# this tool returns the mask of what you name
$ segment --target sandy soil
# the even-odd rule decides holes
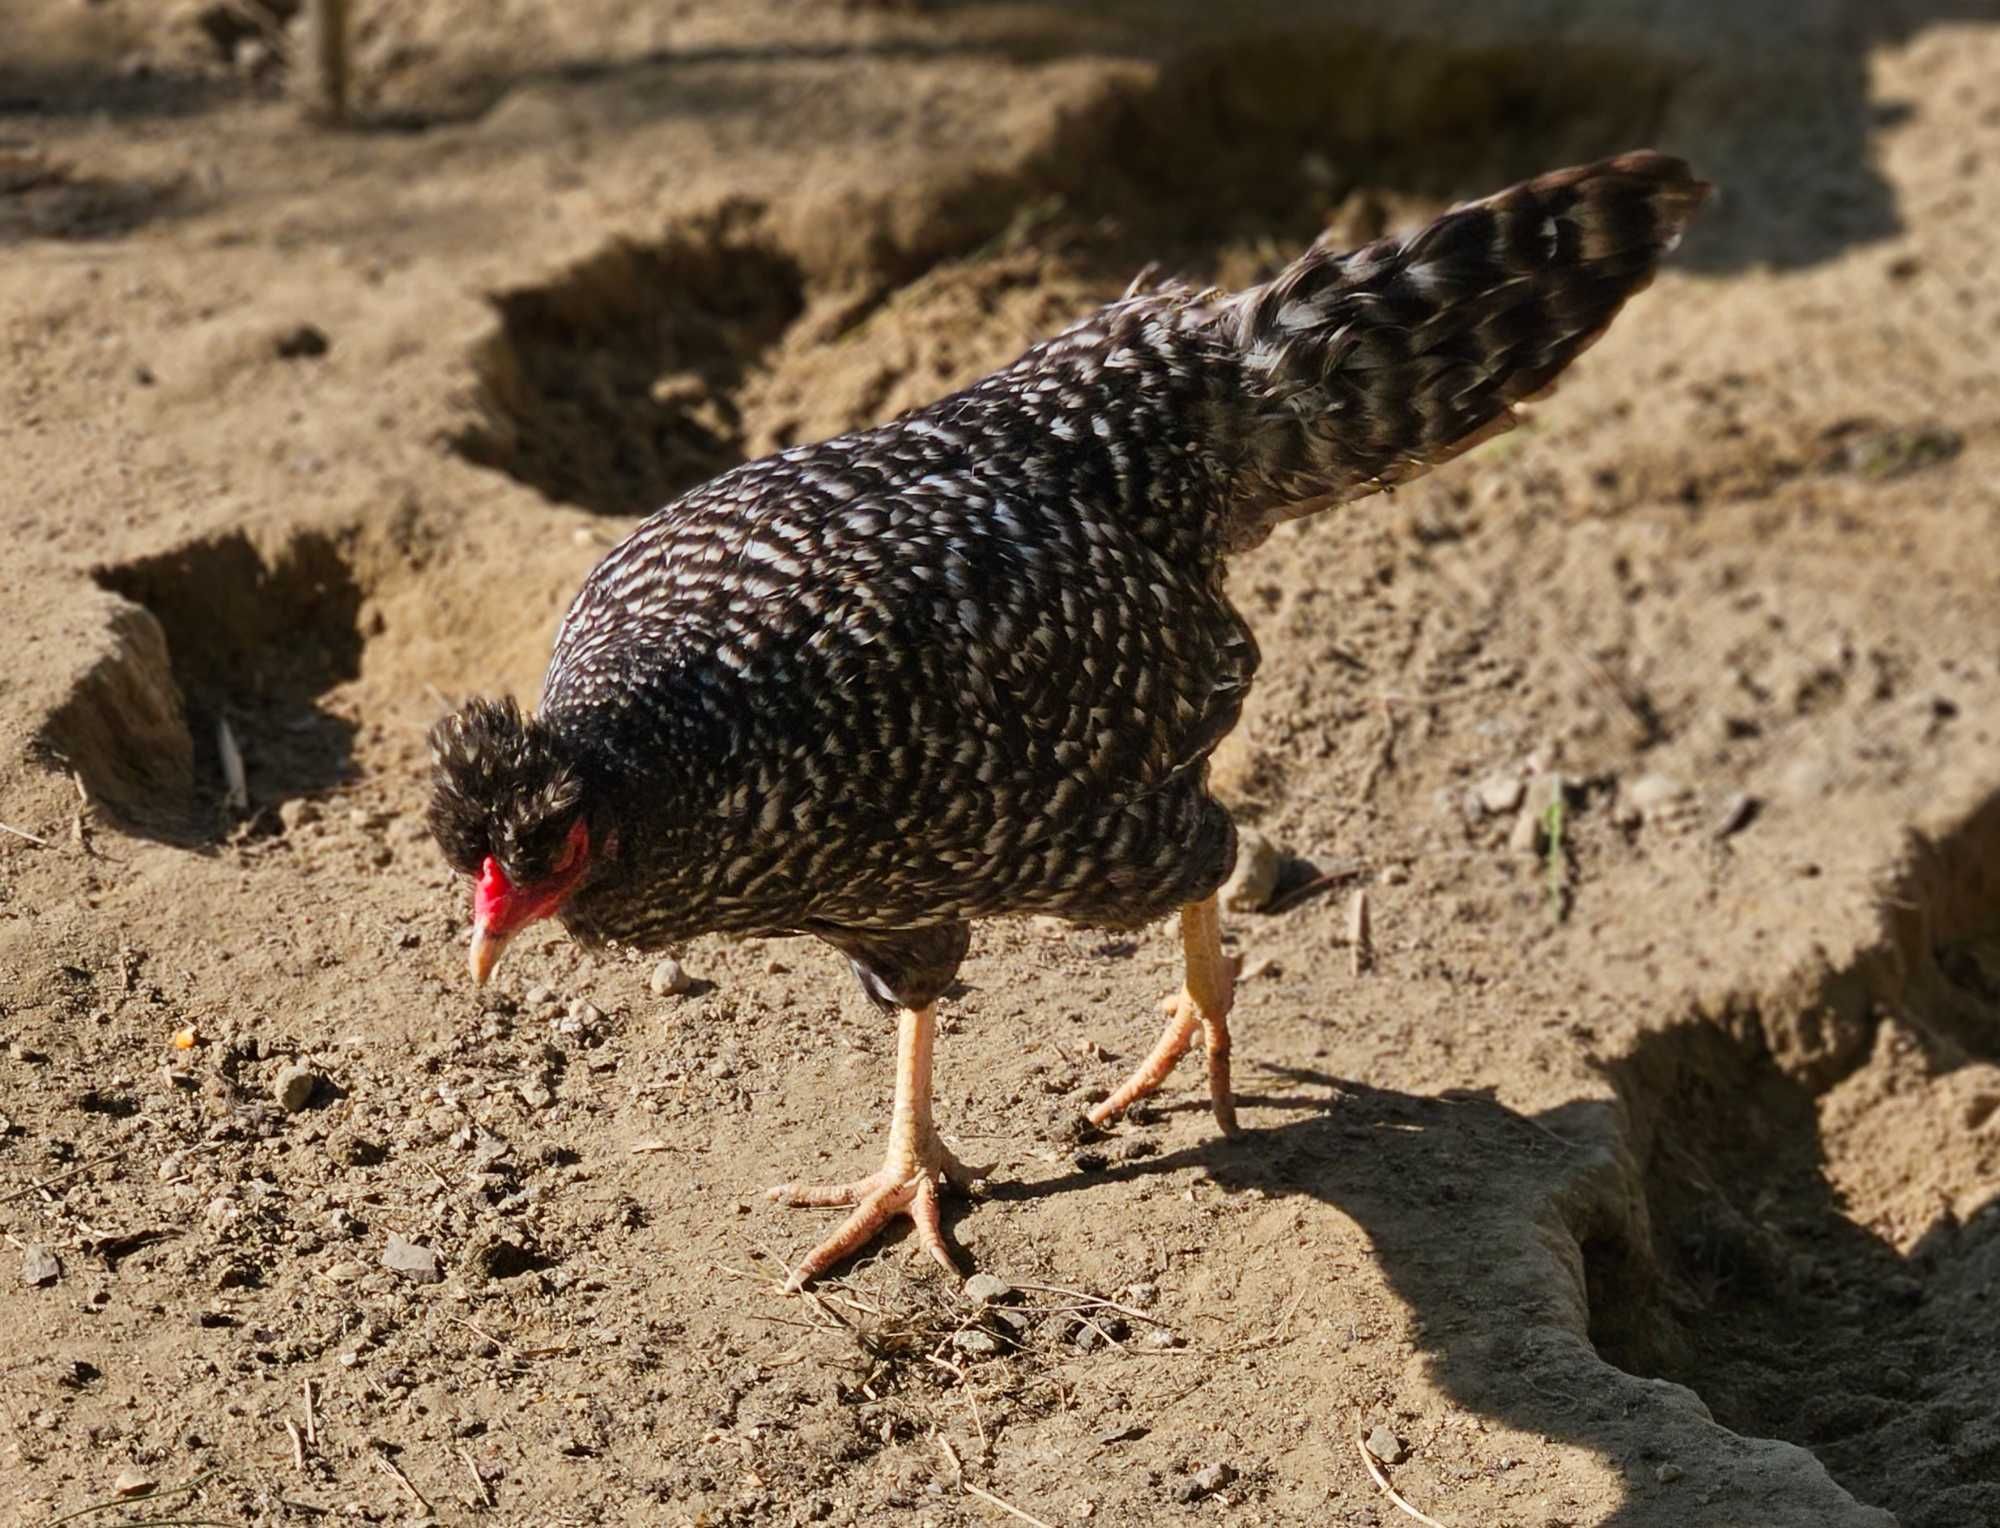
[[[1970,1528],[2000,1519],[2000,262],[2000,19],[1986,0],[1760,6],[1718,0],[1201,6],[360,0],[361,122],[343,133],[305,128],[282,96],[295,27],[245,6],[47,3],[11,20],[0,69],[0,589],[12,630],[0,699],[0,1517],[212,1522],[1386,1524],[1408,1521],[1363,1468],[1367,1433],[1401,1497],[1452,1528],[1813,1524]],[[1286,530],[1233,574],[1267,654],[1259,691],[1218,772],[1239,817],[1288,856],[1278,910],[1234,913],[1244,1139],[1215,1139],[1191,1067],[1153,1110],[1100,1139],[1074,1121],[1150,1039],[1174,944],[1023,923],[981,929],[940,1050],[940,1118],[993,1180],[950,1229],[1014,1303],[983,1312],[897,1240],[805,1302],[777,1284],[824,1222],[763,1204],[764,1183],[873,1165],[893,1038],[829,952],[802,942],[694,945],[688,994],[655,993],[649,967],[530,940],[483,999],[461,977],[467,906],[422,829],[422,732],[450,697],[534,685],[567,594],[638,513],[743,456],[885,416],[980,373],[1158,260],[1192,275],[1247,280],[1333,223],[1360,236],[1530,171],[1643,142],[1690,154],[1724,191],[1681,257],[1531,425],[1421,486]],[[247,808],[226,801],[221,725],[247,765]],[[1347,907],[1366,888],[1373,960],[1357,971]]]

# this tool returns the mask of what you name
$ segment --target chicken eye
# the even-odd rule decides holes
[[[583,835],[573,827],[551,868],[550,875],[559,875],[573,868],[583,848]]]

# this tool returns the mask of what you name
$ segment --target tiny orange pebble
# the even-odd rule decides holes
[[[197,1042],[197,1031],[192,1025],[178,1031],[173,1034],[171,1043],[175,1049],[184,1051],[193,1049]]]

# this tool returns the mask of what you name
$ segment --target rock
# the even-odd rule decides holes
[[[581,1029],[593,1028],[601,1024],[605,1017],[601,1009],[587,999],[577,998],[570,1003],[567,1010],[566,1017]]]
[[[1140,1281],[1130,1285],[1122,1292],[1125,1302],[1139,1309],[1149,1309],[1157,1302],[1159,1291],[1157,1284],[1147,1281]]]
[[[677,959],[669,956],[662,959],[655,967],[649,979],[649,990],[657,997],[684,995],[692,989],[693,981]]]
[[[1390,1428],[1382,1424],[1377,1424],[1368,1435],[1366,1442],[1367,1451],[1383,1463],[1393,1465],[1402,1462],[1407,1456],[1407,1451],[1403,1443]]]
[[[1547,773],[1534,776],[1527,784],[1509,840],[1509,847],[1521,853],[1537,853],[1544,845],[1545,821],[1550,808],[1565,796],[1566,784],[1561,774]]]
[[[1015,1310],[1001,1307],[990,1310],[988,1314],[996,1330],[1004,1337],[1010,1338],[1017,1343],[1026,1342],[1032,1323],[1025,1313]]]
[[[990,1305],[1004,1302],[1012,1298],[1016,1292],[1013,1287],[1004,1280],[990,1273],[983,1272],[972,1275],[965,1281],[962,1290],[966,1298],[977,1304]]]
[[[1669,1485],[1683,1478],[1684,1472],[1680,1466],[1672,1463],[1664,1463],[1657,1468],[1655,1475],[1657,1482],[1662,1485]]]
[[[992,1333],[976,1328],[969,1328],[956,1333],[952,1340],[954,1348],[970,1356],[981,1357],[997,1355],[1001,1350],[1000,1342]]]
[[[1490,815],[1502,815],[1518,810],[1526,791],[1525,782],[1515,775],[1495,774],[1489,776],[1476,787],[1475,798],[1482,811]]]
[[[30,1244],[24,1250],[22,1264],[22,1278],[24,1283],[31,1287],[46,1287],[54,1285],[61,1277],[62,1265],[57,1255],[38,1244]]]
[[[299,1113],[308,1106],[320,1082],[319,1076],[309,1067],[295,1063],[281,1069],[273,1084],[273,1096],[287,1113]]]
[[[1166,1350],[1177,1349],[1183,1345],[1183,1340],[1180,1335],[1168,1328],[1153,1326],[1147,1329],[1141,1340],[1144,1347],[1157,1350]]]
[[[278,814],[282,830],[288,834],[293,833],[305,826],[318,822],[321,818],[321,810],[315,802],[308,798],[296,797],[285,801],[279,806]]]
[[[134,1498],[149,1495],[157,1489],[157,1481],[139,1470],[129,1469],[120,1473],[113,1482],[113,1493],[122,1498]]]
[[[443,1277],[436,1252],[431,1248],[411,1242],[398,1235],[390,1234],[380,1262],[385,1269],[418,1282],[433,1283],[441,1281]]]
[[[1225,1487],[1236,1478],[1235,1469],[1225,1462],[1216,1462],[1196,1471],[1191,1478],[1195,1485],[1205,1494],[1210,1494]]]
[[[1749,826],[1762,807],[1758,798],[1746,792],[1737,792],[1730,796],[1724,805],[1716,823],[1715,836],[1719,839],[1727,838]]]
[[[557,995],[550,986],[544,983],[537,983],[526,990],[522,999],[524,1006],[535,1008],[549,1005],[557,1002]]]
[[[1246,829],[1239,830],[1235,866],[1221,893],[1222,904],[1231,910],[1254,912],[1261,911],[1270,904],[1277,887],[1283,858],[1276,846],[1262,834]]]
[[[1636,779],[1624,792],[1625,801],[1645,815],[1651,815],[1681,798],[1685,793],[1684,787],[1670,778],[1658,773],[1649,773]]]
[[[279,334],[274,341],[275,353],[283,359],[319,358],[330,351],[330,341],[323,331],[314,325],[307,323],[298,325]]]

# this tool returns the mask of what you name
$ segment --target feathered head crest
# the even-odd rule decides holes
[[[431,731],[432,797],[428,813],[429,826],[447,860],[461,873],[477,876],[488,854],[496,857],[509,878],[518,884],[530,884],[548,875],[585,803],[584,783],[560,737],[539,718],[524,716],[515,701],[474,698],[436,724]]]

